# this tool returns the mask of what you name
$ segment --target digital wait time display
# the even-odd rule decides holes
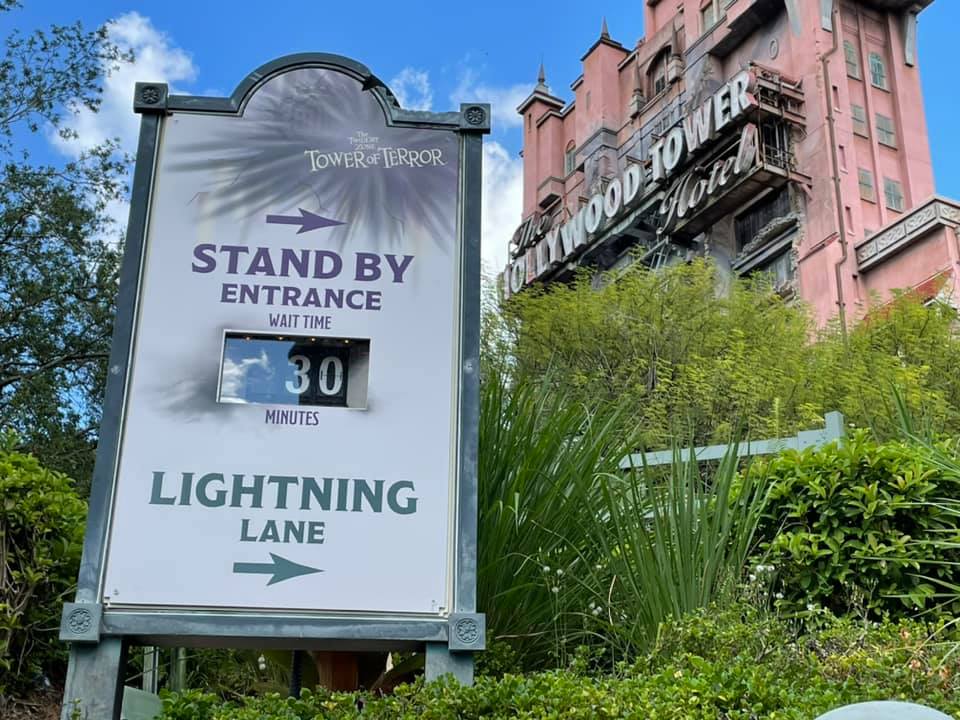
[[[259,334],[229,331],[225,333],[221,365],[218,400],[222,403],[322,406],[365,408],[366,402],[370,342],[364,339]]]

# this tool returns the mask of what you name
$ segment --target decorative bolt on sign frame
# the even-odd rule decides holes
[[[124,649],[127,643],[358,651],[425,648],[428,679],[450,672],[463,682],[472,682],[473,652],[484,649],[484,616],[476,612],[476,507],[482,135],[489,132],[490,106],[470,103],[453,113],[405,112],[381,82],[359,63],[337,55],[301,54],[274,60],[248,75],[228,99],[169,95],[165,84],[138,83],[133,108],[142,118],[106,398],[76,600],[65,605],[60,637],[72,644],[64,707],[78,703],[87,717],[119,718]]]

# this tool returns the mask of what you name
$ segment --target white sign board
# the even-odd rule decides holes
[[[102,587],[106,608],[232,608],[442,616],[451,610],[459,373],[458,133],[388,125],[378,100],[347,75],[311,66],[276,75],[253,92],[240,116],[179,112],[162,121],[150,208]]]

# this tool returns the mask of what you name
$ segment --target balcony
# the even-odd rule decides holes
[[[681,242],[692,239],[722,218],[736,211],[752,199],[762,194],[770,188],[780,188],[790,180],[807,184],[812,180],[797,170],[794,156],[790,148],[762,142],[759,146],[757,163],[751,170],[741,177],[737,184],[698,210],[695,215],[678,223],[670,233],[673,239]],[[720,157],[729,152],[731,144],[724,148],[702,163],[702,167],[708,167],[714,158]]]
[[[721,58],[725,57],[736,48],[742,44],[743,40],[758,28],[776,16],[784,8],[784,0],[735,0],[725,2],[722,6],[726,15],[726,20],[714,33],[714,44],[709,53]]]
[[[554,176],[549,176],[537,187],[537,200],[538,206],[542,209],[548,208],[563,197],[564,193],[564,184],[563,180]]]
[[[960,203],[942,198],[934,197],[860,243],[855,247],[859,272],[867,272],[880,265],[892,256],[910,247],[936,231],[948,227],[957,228],[960,223]]]

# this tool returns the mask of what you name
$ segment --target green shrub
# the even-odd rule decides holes
[[[65,656],[65,647],[57,638],[62,601],[75,584],[81,550],[86,506],[78,497],[69,478],[61,474],[45,470],[34,457],[13,451],[14,438],[0,435],[0,696],[13,695],[25,689],[40,673],[55,674],[61,670]]]
[[[211,697],[194,693],[166,697],[164,720],[298,720],[375,718],[379,720],[470,720],[484,718],[652,718],[672,720],[757,720],[808,720],[832,708],[865,700],[896,699],[928,704],[960,717],[960,696],[955,664],[945,664],[941,646],[923,643],[929,629],[913,622],[865,627],[849,621],[835,621],[811,633],[799,633],[793,624],[746,609],[721,612],[711,608],[662,627],[661,639],[649,653],[631,665],[621,664],[616,675],[590,676],[572,670],[478,678],[475,687],[465,688],[446,681],[399,687],[394,695],[385,697],[306,691],[298,700],[269,696],[220,705]]]
[[[897,385],[913,415],[937,431],[960,434],[960,336],[956,310],[941,302],[927,307],[916,293],[903,293],[886,305],[871,309],[864,320],[851,323],[846,333],[835,323],[817,331],[809,310],[801,304],[783,302],[764,273],[745,279],[730,279],[710,261],[698,261],[653,271],[635,265],[598,289],[589,274],[570,284],[557,283],[515,295],[505,306],[501,323],[485,336],[487,355],[510,354],[509,369],[522,379],[550,377],[556,387],[588,403],[600,399],[630,403],[646,449],[669,447],[677,429],[692,434],[696,444],[726,442],[742,430],[754,438],[781,437],[819,425],[825,411],[838,410],[860,427],[871,427],[880,437],[897,436],[897,412],[889,388]]]
[[[775,568],[775,585],[787,605],[800,610],[821,606],[839,614],[854,612],[873,617],[900,616],[935,607],[937,587],[922,576],[927,575],[946,581],[960,580],[960,571],[949,563],[960,558],[956,551],[946,552],[935,544],[945,534],[956,533],[956,518],[945,510],[941,498],[956,494],[957,489],[931,461],[919,445],[900,442],[877,443],[861,430],[841,444],[781,454],[763,468],[773,482],[765,525],[766,541],[761,565],[768,563]]]

